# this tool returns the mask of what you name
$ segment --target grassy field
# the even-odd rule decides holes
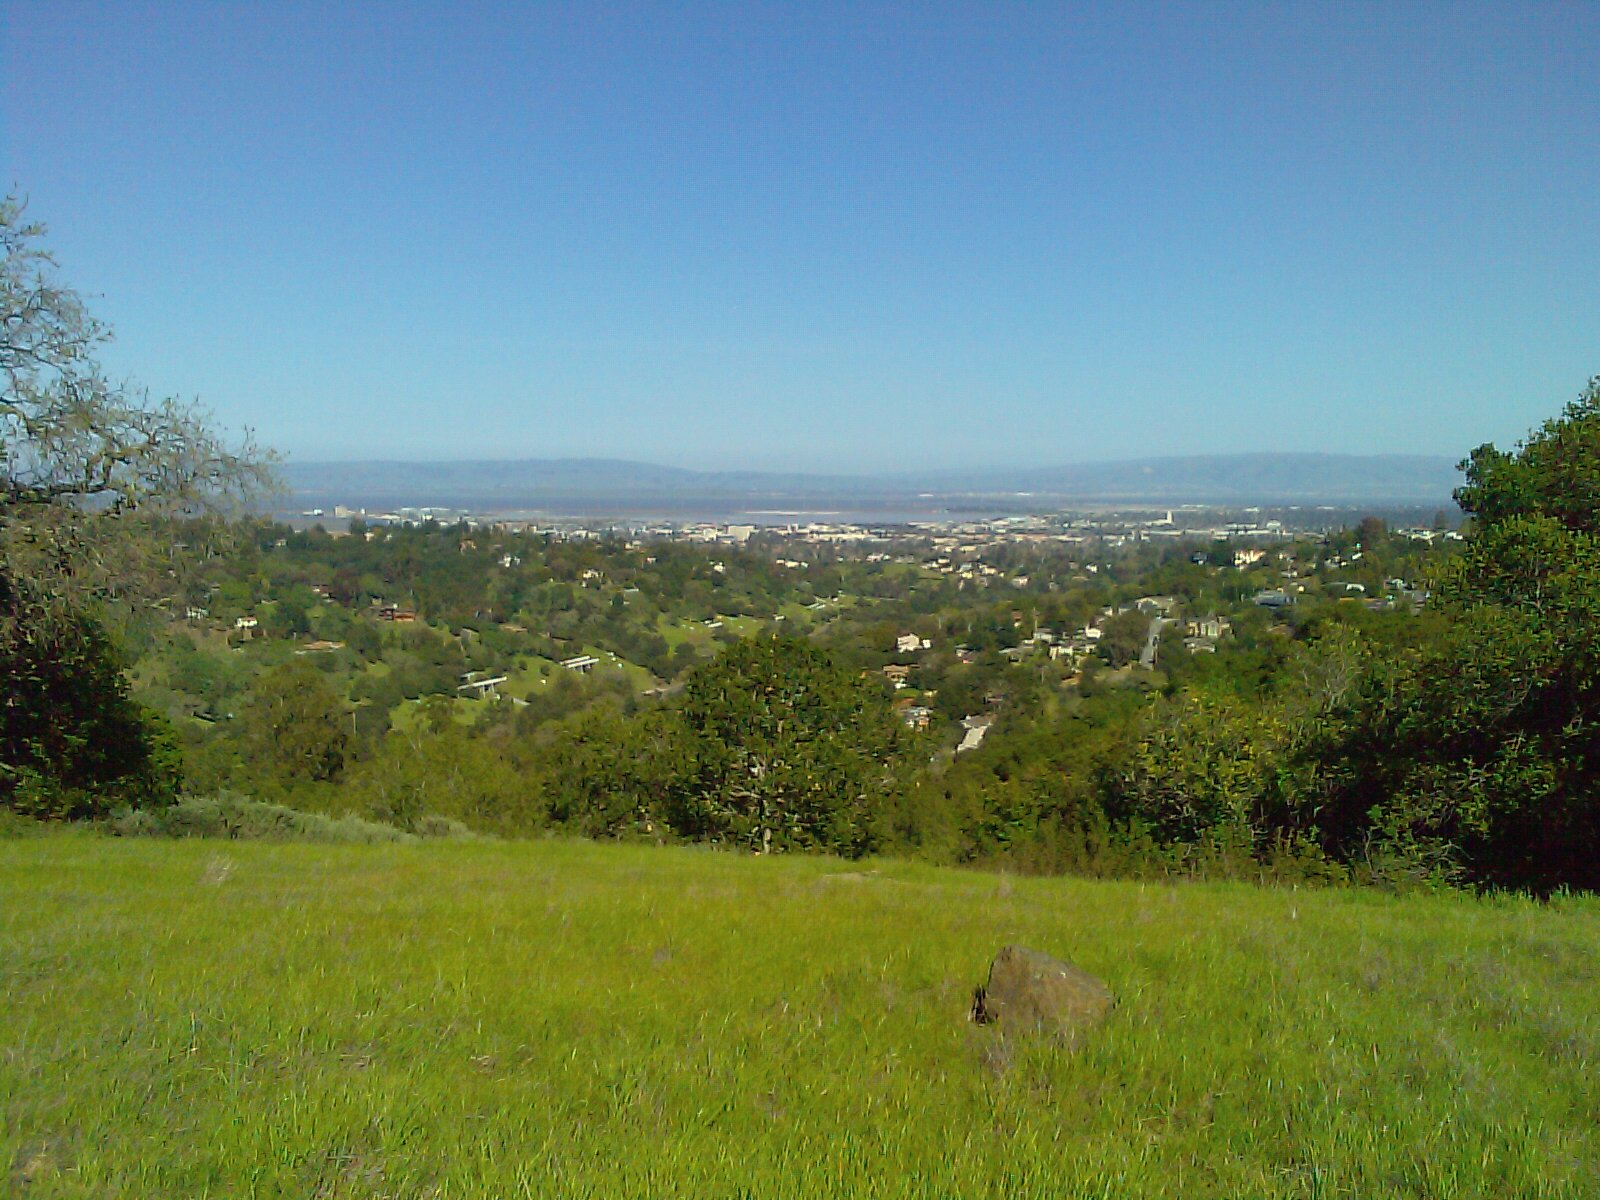
[[[324,846],[121,840],[61,835],[0,841],[0,1192],[34,1197],[1001,1196],[1320,1197],[1596,1197],[1600,1188],[1600,904],[1257,889],[1017,879],[883,862],[861,864],[565,843]],[[1013,941],[1059,954],[1108,980],[1120,1002],[1109,1022],[1071,1044],[968,1025],[967,1002],[995,949]]]

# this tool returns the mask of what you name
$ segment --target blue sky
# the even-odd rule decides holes
[[[0,9],[0,184],[26,194],[64,269],[119,333],[107,362],[158,392],[200,397],[228,427],[246,425],[299,459],[623,456],[688,466],[821,469],[1053,463],[1150,455],[1273,449],[1460,454],[1485,439],[1510,444],[1600,372],[1600,4],[768,5],[122,4],[11,0]]]

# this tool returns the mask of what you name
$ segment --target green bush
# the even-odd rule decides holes
[[[181,786],[181,760],[171,728],[162,717],[131,700],[118,657],[104,629],[88,613],[46,596],[0,566],[0,807],[44,819],[81,819],[99,816],[123,807],[148,807],[172,802]]]
[[[472,836],[461,824],[434,816],[417,822],[412,833],[352,815],[331,817],[226,794],[210,797],[187,796],[163,809],[129,809],[111,817],[105,828],[114,835],[180,838],[217,838],[287,842],[364,843],[412,842],[423,838],[467,838]]]

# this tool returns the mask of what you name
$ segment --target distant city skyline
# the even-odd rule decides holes
[[[1600,5],[602,5],[79,4],[15,0],[0,11],[0,187],[26,196],[71,284],[118,333],[104,361],[157,393],[192,397],[300,461],[605,457],[691,468],[850,472],[1057,464],[1256,451],[1461,455],[1487,439],[1509,446],[1600,372],[1600,100],[1590,82],[1600,47]]]

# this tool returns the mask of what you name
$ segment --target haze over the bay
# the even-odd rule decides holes
[[[858,474],[1026,470],[1076,463],[1267,452],[1458,458],[1484,440],[1508,445],[1578,392],[1600,361],[1600,6],[1587,4],[489,6],[81,4],[15,0],[0,13],[0,173],[46,224],[63,272],[118,332],[106,362],[160,394],[190,396],[299,461],[610,458],[705,470]]]
[[[570,459],[421,462],[414,460],[287,464],[286,479],[295,508],[361,511],[424,506],[483,511],[534,509],[576,514],[702,511],[778,515],[804,510],[869,510],[882,521],[887,513],[935,512],[1112,504],[1221,505],[1447,505],[1460,480],[1453,460],[1444,457],[1391,455],[1251,454],[1068,464],[1042,468],[1003,467],[984,470],[894,472],[864,475],[737,471],[705,472],[623,460]]]

